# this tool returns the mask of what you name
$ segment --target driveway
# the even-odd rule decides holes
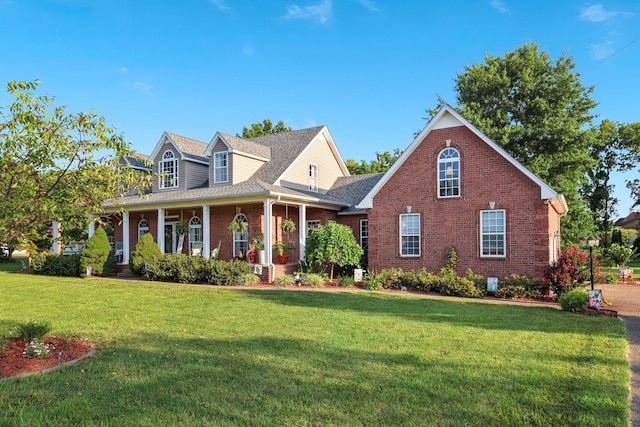
[[[624,319],[629,343],[629,359],[631,374],[631,425],[634,427],[640,427],[640,281],[633,284],[603,285],[597,287],[602,290],[604,298],[612,303],[611,308],[618,311],[618,316]]]

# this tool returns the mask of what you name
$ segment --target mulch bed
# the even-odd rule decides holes
[[[44,373],[62,366],[67,366],[92,355],[96,350],[94,344],[88,341],[76,338],[44,337],[43,341],[47,344],[53,345],[52,355],[46,359],[32,358],[27,358],[22,354],[28,342],[18,338],[9,338],[5,340],[6,345],[0,353],[0,379],[4,379],[19,376],[26,376],[38,373]]]

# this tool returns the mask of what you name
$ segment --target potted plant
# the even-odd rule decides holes
[[[246,232],[248,228],[248,224],[244,219],[240,217],[235,217],[231,222],[228,227],[228,230],[233,233],[244,233]]]
[[[292,251],[295,247],[295,243],[290,241],[288,242],[276,241],[273,246],[274,250],[278,256],[278,264],[286,264],[288,260],[288,255],[285,253]]]
[[[262,236],[257,236],[252,238],[252,243],[257,253],[257,263],[259,264],[263,264],[264,262],[265,255],[264,246],[264,241]]]

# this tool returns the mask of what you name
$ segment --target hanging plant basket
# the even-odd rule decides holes
[[[248,223],[244,221],[240,218],[236,218],[230,222],[228,229],[229,231],[235,233],[244,233],[247,231],[248,227]]]
[[[179,235],[181,235],[189,233],[189,227],[187,224],[180,222],[179,222],[175,224],[176,232]]]
[[[284,218],[286,219],[283,219],[280,225],[281,230],[286,233],[293,232],[297,229],[296,228],[294,221],[288,218]]]

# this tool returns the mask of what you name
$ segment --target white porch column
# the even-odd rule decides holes
[[[58,221],[52,221],[52,252],[55,256],[60,254],[60,245],[59,241],[60,235],[60,226]]]
[[[93,215],[89,215],[88,234],[88,238],[90,238],[94,235],[95,231],[95,216]]]
[[[264,238],[265,258],[264,263],[268,265],[272,264],[272,205],[274,201],[270,199],[266,199],[263,203],[263,214],[264,220],[263,224],[264,230]]]
[[[306,239],[307,238],[306,233],[306,211],[307,205],[299,205],[299,222],[298,226],[299,234],[300,259],[303,260],[305,259]]]
[[[129,262],[130,246],[129,248],[130,236],[130,228],[129,213],[124,211],[123,216],[123,224],[122,222],[123,230],[123,255],[122,262],[127,265]]]
[[[157,233],[157,243],[160,250],[163,255],[165,253],[164,249],[165,245],[164,233],[165,221],[165,208],[158,208]]]
[[[202,247],[204,257],[208,259],[211,255],[210,234],[210,207],[207,205],[203,205],[202,230],[203,236],[202,234],[203,242],[203,249]]]

